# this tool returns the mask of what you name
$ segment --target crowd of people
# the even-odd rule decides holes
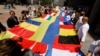
[[[63,7],[62,10],[64,15],[62,16],[66,17],[64,16],[68,17],[65,19],[68,20],[63,22],[67,24],[69,23],[69,21],[73,24],[75,25],[75,29],[80,40],[81,45],[84,41],[85,43],[86,34],[87,34],[89,29],[88,18],[86,15],[86,11],[81,10],[83,11],[74,10],[72,7]]]
[[[21,16],[19,17],[17,17],[15,11],[11,10],[9,13],[10,16],[9,16],[7,20],[7,24],[8,28],[12,28],[18,25],[23,22],[24,22],[28,19],[32,19],[36,17],[40,17],[44,14],[50,14],[52,12],[56,13],[55,7],[47,6],[37,6],[37,9],[36,7],[28,6],[28,9],[26,10],[22,10],[21,12]],[[22,46],[17,42],[21,42],[22,39],[23,41],[22,37],[20,41],[18,40],[21,38],[16,39],[15,39],[8,37],[9,38],[0,39],[0,56],[30,56],[39,55],[35,53],[34,53],[29,49],[25,49],[23,50]],[[7,30],[7,29],[0,21],[0,35],[2,32],[6,32]],[[2,38],[1,36],[0,38]]]
[[[87,37],[88,31],[90,27],[88,23],[88,19],[89,20],[87,16],[86,17],[87,9],[86,11],[84,10],[80,10],[82,11],[77,10],[72,7],[71,7],[66,6],[62,7],[61,11],[62,9],[62,16],[64,16],[64,18],[67,20],[62,23],[66,24],[70,24],[68,23],[73,24],[75,25],[75,29],[79,39],[80,41],[80,43],[83,47],[83,44],[85,41]],[[88,56],[100,56],[100,40],[96,40],[98,41],[93,41],[95,42],[91,43],[87,54],[85,55]],[[65,18],[65,17],[66,17],[67,18]]]
[[[56,13],[57,11],[56,12],[55,7],[49,6],[36,6],[32,7],[31,5],[27,7],[29,8],[26,10],[22,10],[21,12],[21,16],[19,17],[17,17],[15,12],[13,11],[11,11],[9,12],[10,16],[7,20],[7,24],[9,28],[11,28],[15,26],[16,25],[17,25],[22,22],[26,21],[28,19],[32,19],[36,17],[40,17],[44,14],[50,14],[52,12]]]
[[[80,12],[76,10],[75,10],[71,7],[62,7],[61,12],[62,10],[63,15],[66,19],[65,21],[64,19],[64,24],[66,24],[70,23],[75,25],[75,29],[79,38],[80,42],[80,43],[82,46],[85,41],[86,37],[86,36],[88,32],[89,29],[88,18],[86,15],[86,11],[80,11]],[[27,19],[31,19],[35,17],[40,17],[44,14],[48,14],[52,12],[57,13],[57,10],[56,12],[55,7],[47,6],[39,6],[38,8],[29,6],[28,9],[29,10],[22,10],[21,12],[21,16],[19,17],[16,16],[14,11],[11,11],[9,12],[10,16],[7,20],[7,24],[9,28],[11,28],[27,20]],[[7,38],[9,39],[6,39],[0,40],[0,56],[34,56],[34,55],[31,50],[28,49],[22,50],[22,48],[20,44],[18,44],[19,40],[14,40]],[[93,44],[92,42],[89,48],[88,52],[86,56],[100,56],[100,40],[96,40],[98,41],[94,41]],[[0,24],[0,33],[3,32],[5,32],[7,30],[5,26],[1,23]]]

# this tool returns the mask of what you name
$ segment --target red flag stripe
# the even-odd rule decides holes
[[[53,48],[64,50],[69,50],[71,52],[79,52],[81,46],[80,45],[72,44],[62,44],[58,43],[58,37],[59,39],[58,35],[54,41],[53,46]]]

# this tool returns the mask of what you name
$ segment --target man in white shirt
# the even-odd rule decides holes
[[[75,19],[76,11],[77,10],[73,10],[73,12],[71,16],[71,19],[74,20]]]
[[[75,29],[78,31],[80,26],[82,25],[82,19],[83,17],[81,15],[75,25]]]
[[[81,11],[80,15],[81,13],[81,15],[75,25],[75,29],[78,31],[80,26],[83,24],[82,19],[85,15],[85,11]]]
[[[83,17],[82,19],[82,23],[83,23],[81,27],[80,25],[78,32],[77,31],[78,35],[79,38],[80,40],[81,45],[84,41],[85,43],[85,40],[87,33],[89,29],[88,18],[89,17]]]
[[[88,56],[100,56],[100,40],[96,40],[98,41],[94,41],[90,44],[89,49],[87,55]]]

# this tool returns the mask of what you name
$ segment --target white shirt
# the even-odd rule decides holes
[[[84,42],[88,31],[89,29],[89,24],[87,23],[85,24],[84,24],[79,28],[78,32],[78,36],[81,40],[81,42]]]
[[[75,13],[73,13],[71,17],[72,19],[73,21],[75,17]]]
[[[89,47],[89,51],[93,53],[92,55],[94,56],[94,53],[99,50],[100,50],[100,40],[98,40],[93,42],[92,42]],[[97,47],[97,48],[96,49],[96,47]],[[98,49],[98,47],[99,47],[99,48]]]
[[[35,14],[33,10],[29,12],[29,17],[30,17],[34,18]]]
[[[65,11],[64,13],[63,11],[61,16],[65,17],[63,16],[65,16]]]
[[[71,18],[70,15],[67,15],[67,19],[68,21],[72,19]]]
[[[34,6],[32,9],[33,11],[37,9],[35,8]]]
[[[65,6],[64,8],[63,6],[61,10],[64,11],[65,10]]]
[[[75,28],[77,31],[82,24],[82,20],[83,16],[80,16],[77,22],[76,23]]]

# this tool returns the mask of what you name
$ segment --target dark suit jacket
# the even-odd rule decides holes
[[[0,33],[2,31],[6,31],[6,27],[0,22]]]
[[[19,24],[18,20],[16,16],[12,17],[9,17],[7,21],[7,24],[9,28],[15,27],[14,26]]]

